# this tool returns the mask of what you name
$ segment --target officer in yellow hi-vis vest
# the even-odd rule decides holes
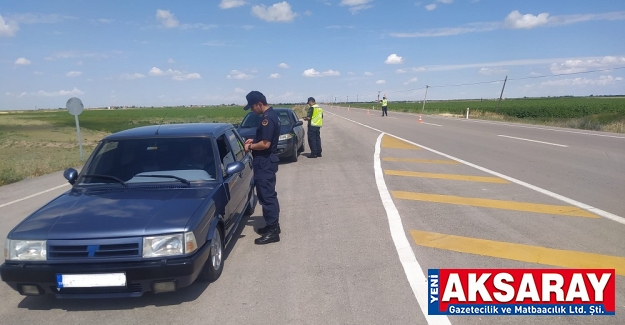
[[[322,126],[323,120],[323,109],[317,105],[313,97],[309,97],[307,101],[309,108],[307,116],[303,118],[308,121],[308,141],[311,152],[308,158],[313,158],[322,157],[322,150],[321,145],[320,130]]]
[[[388,116],[387,111],[387,100],[386,96],[384,96],[381,102],[382,102],[382,116]]]

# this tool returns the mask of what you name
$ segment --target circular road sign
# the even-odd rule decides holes
[[[66,107],[67,109],[70,114],[75,116],[79,115],[83,112],[84,108],[82,101],[79,98],[73,97],[67,101]]]

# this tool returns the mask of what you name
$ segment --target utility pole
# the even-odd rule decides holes
[[[358,97],[358,93],[357,96],[357,104],[359,102]]]
[[[378,91],[378,98],[377,96],[378,103],[380,99],[379,98],[381,91]]]
[[[507,80],[507,76],[506,75],[504,82],[500,96],[497,109],[498,111],[499,109],[502,98],[504,90]]]
[[[430,85],[426,85],[426,88],[425,95],[423,103],[422,111],[423,113],[424,109],[427,97],[427,93],[429,86]]]
[[[349,96],[347,94],[347,103],[349,103]]]

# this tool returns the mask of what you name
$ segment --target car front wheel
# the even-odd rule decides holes
[[[224,261],[223,260],[223,243],[221,231],[219,227],[215,228],[215,233],[209,245],[209,256],[202,272],[200,275],[200,280],[209,282],[213,282],[217,280],[220,276],[223,270]]]

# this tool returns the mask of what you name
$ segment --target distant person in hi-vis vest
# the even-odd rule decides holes
[[[315,100],[313,97],[309,97],[307,101],[309,107],[307,115],[304,119],[308,121],[308,141],[311,152],[308,158],[313,158],[322,157],[322,151],[320,134],[320,130],[322,126],[323,118],[323,109],[317,105]]]
[[[387,111],[387,106],[388,102],[386,97],[385,95],[381,101],[382,105],[382,116],[388,116]]]

